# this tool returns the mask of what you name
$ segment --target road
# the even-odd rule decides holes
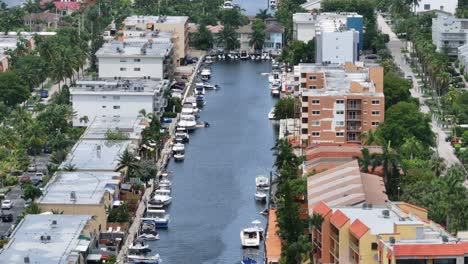
[[[413,97],[417,98],[421,104],[420,110],[424,113],[429,113],[430,109],[424,103],[425,99],[423,97],[417,80],[409,64],[405,60],[404,56],[401,51],[401,49],[406,47],[404,43],[400,40],[385,21],[383,17],[379,14],[377,18],[379,30],[383,33],[388,34],[390,40],[387,45],[394,59],[395,63],[399,66],[406,76],[413,76],[413,88],[410,90]],[[450,143],[445,141],[447,135],[440,127],[436,120],[432,118],[431,124],[433,132],[436,136],[437,150],[439,156],[445,159],[446,164],[448,167],[455,164],[459,164],[460,162],[456,155],[454,154],[454,150]]]
[[[14,224],[16,220],[18,215],[21,213],[24,208],[24,201],[21,197],[21,193],[22,193],[21,189],[19,185],[17,185],[7,194],[6,199],[11,200],[14,202],[14,206],[12,209],[8,210],[3,210],[3,212],[7,214],[12,212],[13,216],[13,221],[8,223],[0,222],[0,236],[4,235],[10,230],[12,225]]]

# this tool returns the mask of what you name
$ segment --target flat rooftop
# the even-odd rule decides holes
[[[92,120],[90,122],[86,130],[81,138],[84,139],[93,139],[102,140],[106,138],[106,133],[109,131],[115,132],[119,132],[127,136],[130,140],[136,139],[140,139],[142,130],[147,126],[147,122],[141,117],[129,118],[131,117],[103,117],[97,116]]]
[[[121,42],[122,41],[114,41],[104,44],[96,53],[96,57],[123,57],[127,56],[132,57],[138,56],[139,57],[158,57],[163,58],[169,55],[172,50],[172,43],[164,41],[160,42],[154,42],[143,39],[129,41],[125,40]]]
[[[352,12],[349,13],[345,12],[340,13],[321,13],[317,14],[309,13],[297,13],[293,14],[293,19],[295,23],[306,24],[316,24],[316,31],[331,32],[335,32],[348,31],[347,24],[347,17],[358,17],[362,18],[362,16],[356,13]]]
[[[59,171],[56,174],[52,181],[46,186],[42,196],[38,201],[39,204],[72,204],[83,205],[100,204],[106,192],[113,193],[115,189],[115,186],[119,184],[120,173],[116,172],[81,171],[67,172]],[[71,193],[75,192],[75,199],[71,199]]]
[[[136,150],[137,146],[133,145],[130,140],[115,141],[105,140],[94,140],[80,139],[75,145],[67,157],[67,159],[61,164],[61,168],[69,164],[74,166],[81,171],[113,171],[118,167],[119,161],[119,156],[128,148]]]
[[[115,92],[127,94],[149,94],[162,93],[169,85],[169,80],[142,79],[144,78],[127,79],[123,79],[101,78],[95,79],[87,77],[77,81],[75,85],[70,88],[70,94],[95,93],[103,93],[101,94],[110,93],[115,93]]]
[[[9,242],[0,253],[0,263],[24,263],[24,258],[29,257],[30,263],[64,264],[73,263],[78,263],[78,254],[75,252],[85,252],[88,248],[91,241],[79,239],[85,227],[92,216],[88,215],[34,215],[28,214],[20,223],[12,234]],[[50,241],[44,242],[40,240],[43,235],[50,236]],[[52,221],[57,221],[54,226],[51,225]]]
[[[145,24],[149,23],[160,24],[185,24],[188,20],[189,16],[144,16],[134,15],[128,17],[123,21],[123,25],[128,26],[140,24],[145,23]]]

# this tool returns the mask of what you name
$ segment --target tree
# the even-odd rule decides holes
[[[34,200],[42,195],[42,191],[38,188],[32,185],[33,184],[29,184],[23,189],[23,193],[25,200],[32,199],[30,200]]]
[[[362,149],[361,150],[361,157],[356,157],[358,161],[360,168],[361,171],[365,173],[374,172],[375,168],[381,164],[380,156],[374,153],[371,154],[368,148],[364,148]],[[369,172],[369,167],[371,167],[371,169]]]
[[[26,55],[18,58],[12,68],[16,71],[23,81],[27,84],[32,92],[33,88],[38,86],[45,81],[47,75],[45,71],[46,67],[46,63],[42,57],[34,55]]]
[[[209,49],[213,47],[214,40],[213,35],[208,29],[205,24],[200,24],[198,30],[198,32],[194,33],[191,39],[193,46],[194,46],[198,49],[205,50]]]
[[[135,176],[138,178],[146,184],[148,183],[148,181],[155,177],[157,173],[157,167],[155,163],[153,161],[149,160],[144,160],[146,161],[141,161],[139,164],[139,169],[135,171]]]
[[[223,10],[219,12],[219,21],[220,21],[222,25],[231,27],[236,28],[245,24],[246,24],[246,19],[242,14],[239,9],[235,8],[237,9],[229,9]]]
[[[128,205],[125,201],[123,204],[122,204],[118,207],[112,208],[109,210],[108,221],[109,222],[117,222],[121,223],[124,222],[128,222],[130,217]]]
[[[225,25],[223,29],[218,33],[218,37],[217,40],[220,45],[223,46],[225,50],[230,51],[228,50],[233,50],[239,47],[240,45],[239,41],[237,38],[237,34],[233,27],[230,25]]]
[[[121,171],[119,170],[125,169],[126,173],[127,176],[132,174],[132,173],[140,168],[138,162],[138,161],[135,156],[126,149],[125,149],[123,153],[119,156],[119,164],[116,170],[117,171]]]
[[[384,77],[384,86],[385,104],[385,108],[387,109],[396,104],[403,101],[411,101],[411,95],[410,93],[411,85],[406,79],[399,77],[396,73],[392,72],[387,72]]]
[[[21,78],[15,71],[11,70],[12,71],[0,72],[0,100],[6,105],[11,107],[23,102],[29,97],[30,91]]]
[[[128,138],[128,136],[121,132],[117,130],[115,131],[110,130],[112,129],[108,129],[105,134],[105,139],[108,140],[127,140]]]
[[[260,9],[258,13],[256,14],[255,18],[259,19],[263,21],[267,20],[266,19],[271,17],[271,15],[268,10],[269,9]]]
[[[295,118],[295,99],[292,97],[284,97],[286,98],[282,98],[276,102],[274,109],[274,116],[276,120],[291,118]]]
[[[296,40],[292,41],[289,46],[287,46],[284,48],[281,56],[282,60],[292,65],[295,65],[299,63],[311,63],[315,62],[315,38],[306,43]]]
[[[266,37],[266,26],[264,22],[260,20],[255,20],[252,24],[252,30],[253,30],[250,42],[250,45],[254,47],[254,50],[258,51],[263,49],[263,47]]]

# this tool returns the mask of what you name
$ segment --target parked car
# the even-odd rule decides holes
[[[413,77],[409,75],[405,77],[407,78],[406,79],[411,82],[413,82]]]
[[[29,206],[32,202],[32,201],[33,200],[30,199],[26,200],[24,206],[25,208]]]
[[[2,211],[4,209],[10,209],[14,206],[14,202],[10,200],[3,200],[1,206]]]
[[[13,220],[13,214],[9,213],[10,214],[4,214],[3,211],[0,215],[0,220],[3,222],[12,222]]]
[[[172,118],[165,117],[161,117],[161,122],[164,123],[171,123],[172,122]]]
[[[37,171],[37,167],[36,164],[33,163],[29,165],[27,171],[30,172],[35,172]]]
[[[28,176],[22,176],[19,181],[22,183],[25,183],[30,181],[30,177]]]
[[[39,185],[41,182],[41,180],[37,178],[33,178],[32,180],[31,178],[31,183],[35,186]]]
[[[39,94],[40,94],[40,98],[48,98],[49,94],[48,90],[41,90]]]

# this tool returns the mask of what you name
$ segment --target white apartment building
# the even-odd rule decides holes
[[[437,11],[437,17],[432,19],[432,38],[433,44],[437,46],[437,51],[440,51],[447,47],[448,51],[449,56],[458,56],[458,48],[466,44],[467,40],[468,24],[468,19],[463,19],[457,18],[447,12]]]
[[[424,12],[436,10],[443,11],[453,14],[455,14],[458,4],[458,0],[420,0],[418,4],[418,5],[412,7],[415,9],[416,13]]]
[[[83,80],[77,81],[75,86],[71,87],[70,92],[73,109],[76,113],[73,123],[76,127],[84,124],[80,123],[80,118],[87,116],[89,120],[93,120],[96,116],[107,117],[128,117],[135,118],[143,108],[148,113],[153,113],[158,114],[162,112],[167,103],[164,97],[164,91],[169,89],[169,80],[163,80],[162,81],[147,79],[121,79],[117,78],[115,79]]]
[[[293,15],[293,35],[294,39],[307,42],[315,38],[316,44],[316,62],[319,63],[325,62],[341,64],[347,62],[354,62],[358,60],[360,51],[362,50],[363,40],[363,17],[355,13],[323,13],[319,14],[311,13],[297,13]]]
[[[127,78],[144,78],[165,79],[171,76],[173,71],[172,52],[172,45],[169,41],[159,42],[155,42],[151,40],[137,39],[133,39],[122,42],[114,41],[104,44],[102,48],[97,51],[96,55],[98,59],[99,67],[99,78],[112,78],[116,77]]]

